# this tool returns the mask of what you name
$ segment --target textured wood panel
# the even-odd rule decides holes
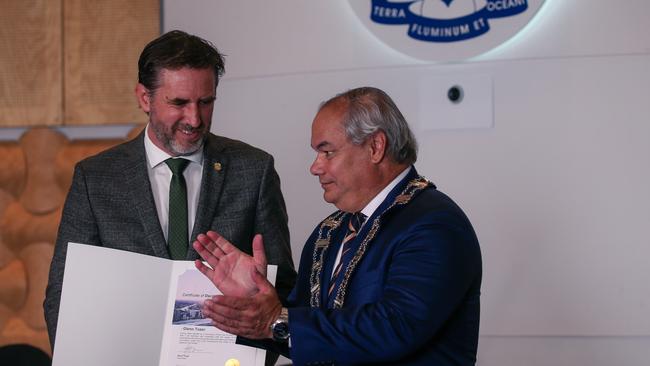
[[[0,142],[0,221],[0,345],[22,343],[32,344],[50,354],[50,347],[44,319],[42,306],[49,267],[65,195],[70,185],[74,165],[77,161],[124,141],[120,139],[81,141],[71,141],[58,132],[45,128],[35,128],[27,131],[18,142]],[[134,128],[127,139],[133,138],[144,127],[140,125]]]
[[[145,122],[147,117],[138,107],[133,91],[137,81],[137,60],[143,47],[159,34],[160,0],[64,0],[64,81],[65,85],[64,100],[64,125],[88,125]]]
[[[20,198],[20,203],[27,210],[34,213],[43,215],[54,211],[58,208],[59,202],[64,199],[65,193],[58,185],[50,184],[55,178],[55,166],[53,163],[53,158],[58,150],[67,143],[66,138],[62,134],[46,128],[38,128],[30,131],[21,137],[20,144],[26,157],[26,164],[31,168],[27,170],[26,184]]]
[[[0,127],[46,125],[55,125],[62,123],[62,63],[61,12],[62,0],[0,0],[0,63]]]

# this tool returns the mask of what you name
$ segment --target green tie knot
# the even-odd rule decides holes
[[[168,166],[174,175],[178,175],[183,173],[184,169],[186,168],[189,163],[189,160],[181,158],[170,158],[166,160],[165,161],[165,162]]]

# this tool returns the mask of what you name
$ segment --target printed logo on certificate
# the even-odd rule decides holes
[[[170,326],[166,327],[164,339],[165,349],[167,350],[166,361],[160,364],[167,366],[221,365],[263,365],[266,351],[236,344],[236,336],[220,330],[212,325],[211,319],[205,317],[201,311],[204,301],[208,300],[221,292],[190,262],[184,262],[189,265],[175,267],[172,275],[171,284],[175,291],[170,291],[170,295],[167,318],[167,322]],[[274,280],[277,266],[269,266],[268,277]]]

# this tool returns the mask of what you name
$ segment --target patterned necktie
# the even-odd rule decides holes
[[[188,159],[177,159],[169,158],[165,162],[172,172],[169,195],[169,209],[168,213],[169,217],[168,228],[168,245],[171,258],[175,260],[182,260],[186,258],[189,240],[188,235],[188,218],[187,195],[186,185],[183,172],[189,163]]]
[[[363,224],[366,218],[366,216],[360,212],[352,214],[348,223],[348,231],[342,242],[342,253],[339,262],[334,270],[328,290],[328,297],[332,295],[334,292],[338,278],[343,268],[345,268],[353,256],[351,249],[351,245],[359,230]]]

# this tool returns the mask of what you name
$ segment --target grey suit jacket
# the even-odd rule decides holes
[[[44,309],[51,344],[54,344],[68,241],[123,250],[165,258],[170,258],[158,217],[147,171],[143,132],[134,139],[79,162],[75,168],[74,177],[64,207],[50,270]],[[279,266],[277,281],[278,294],[284,300],[293,286],[296,275],[292,261],[285,204],[280,188],[280,181],[273,164],[273,158],[263,151],[241,142],[210,134],[204,146],[203,169],[197,212],[190,243],[201,233],[214,229],[247,253],[252,254],[252,237],[257,233],[263,234],[268,262]],[[200,258],[191,245],[186,259],[191,260]],[[216,163],[221,163],[221,170],[213,168]]]

